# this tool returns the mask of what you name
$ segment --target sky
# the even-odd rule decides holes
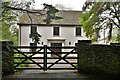
[[[43,7],[42,3],[43,4],[44,3],[48,4],[52,4],[54,6],[57,4],[62,4],[67,7],[71,7],[73,9],[71,10],[80,11],[82,10],[82,7],[84,3],[86,0],[35,0],[35,4],[34,7],[35,5],[34,9],[42,9]]]

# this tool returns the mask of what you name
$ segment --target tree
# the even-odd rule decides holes
[[[8,9],[9,8],[3,8],[3,7],[8,5],[12,5],[12,3],[10,2],[0,2],[0,4],[2,7],[1,13],[2,17],[0,19],[1,26],[0,29],[2,30],[2,34],[1,39],[4,40],[10,40],[14,41],[15,44],[17,44],[18,38],[14,36],[18,36],[18,30],[15,26],[14,24],[16,21],[16,17],[13,13],[13,11]]]
[[[57,9],[51,5],[46,4],[42,4],[44,5],[44,10],[48,12],[44,13],[43,14],[41,10],[41,12],[32,10],[31,11],[32,5],[34,2],[34,0],[33,0],[29,2],[9,2],[11,1],[7,2],[0,2],[0,5],[2,5],[2,9],[1,14],[2,12],[2,18],[1,16],[0,20],[2,24],[2,26],[0,27],[2,30],[2,39],[6,39],[11,40],[14,42],[16,43],[14,44],[18,44],[18,28],[16,26],[17,21],[18,23],[18,19],[23,13],[27,14],[31,22],[32,25],[33,23],[33,21],[30,15],[30,14],[39,15],[47,15],[46,20],[45,19],[46,23],[50,23],[53,19],[58,20],[56,19],[61,19],[61,17],[56,16],[55,13],[58,12],[58,9]],[[37,39],[39,38],[35,38],[33,39]]]
[[[108,34],[106,38],[105,36],[104,39],[105,39],[109,42],[112,41],[112,32],[114,28],[117,28],[119,31],[120,27],[120,1],[118,2],[86,2],[84,6],[83,7],[83,12],[81,16],[80,15],[81,22],[83,25],[84,31],[85,31],[87,36],[89,37],[94,41],[98,41],[98,40],[101,36],[101,32],[99,31],[105,30],[105,33],[103,34]],[[119,43],[120,41],[120,33],[118,33],[116,39]]]
[[[44,5],[44,10],[46,10],[46,19],[42,20],[45,22],[47,23],[45,24],[51,24],[49,23],[53,21],[51,20],[55,20],[62,19],[62,17],[56,16],[56,13],[60,11],[51,5],[45,4],[44,2],[43,7]]]
[[[16,24],[18,20],[18,18],[23,11],[24,13],[24,9],[29,9],[32,2],[26,2],[24,3],[20,2],[22,3],[10,1],[1,1],[0,4],[2,8],[1,13],[2,16],[0,18],[0,22],[2,26],[0,28],[2,31],[2,35],[1,39],[4,40],[9,40],[13,41],[16,46],[18,43],[18,31],[19,31]]]

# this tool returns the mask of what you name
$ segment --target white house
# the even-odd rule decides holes
[[[80,20],[79,18],[81,13],[80,11],[61,11],[56,14],[63,18],[64,19],[56,20],[52,21],[50,25],[46,26],[45,23],[44,21],[43,23],[43,19],[46,17],[43,15],[40,16],[31,14],[30,15],[33,21],[33,25],[31,25],[35,27],[30,27],[32,26],[28,24],[30,24],[30,20],[28,16],[26,15],[28,14],[23,14],[20,18],[19,24],[18,24],[20,29],[19,44],[19,45],[24,46],[29,46],[32,41],[29,37],[29,35],[32,31],[36,31],[42,36],[40,40],[40,44],[36,44],[39,46],[47,45],[50,46],[75,46],[75,43],[77,43],[79,39],[80,40],[88,40],[90,39],[86,37],[84,32],[83,31],[82,27],[81,29]]]

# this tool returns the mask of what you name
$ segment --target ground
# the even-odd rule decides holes
[[[73,80],[92,80],[90,79],[95,80],[104,80],[102,79],[101,79],[92,75],[88,74],[90,75],[79,73],[75,70],[70,70],[72,71],[68,70],[70,71],[66,70],[68,71],[61,71],[55,70],[57,71],[53,70],[45,72],[41,70],[28,70],[30,71],[26,70],[22,72],[21,74],[17,75],[9,75],[5,77],[4,76],[4,80],[31,80],[29,79],[34,80],[43,80],[41,79],[45,80],[43,79],[54,80],[52,79],[59,80],[64,80],[68,79]]]
[[[46,71],[40,70],[25,70],[22,72],[23,73],[10,75],[3,77],[3,80],[47,80],[45,79],[50,80],[70,80],[68,79],[73,80],[107,80],[105,79],[100,77],[102,76],[93,76],[92,74],[88,74],[78,73],[78,71],[76,70],[50,70]],[[64,64],[65,65],[58,64],[60,65],[56,65],[52,67],[65,67],[63,68],[68,67],[72,67],[70,65]],[[35,67],[37,66],[33,66],[31,67]],[[108,80],[110,80],[109,78]]]

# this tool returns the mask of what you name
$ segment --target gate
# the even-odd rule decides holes
[[[36,47],[30,46],[13,46],[14,52],[14,67],[16,70],[19,69],[41,69],[45,71],[50,70],[70,70],[77,69],[78,71],[77,63],[78,65],[78,54],[76,50],[78,48],[74,47],[50,47],[46,45],[42,46],[38,46]],[[63,67],[57,68],[59,67],[53,67],[54,65],[58,65],[56,64],[62,65],[63,63],[63,65],[67,64],[71,66],[72,67]],[[60,52],[56,52],[52,49],[56,49],[54,48],[59,48],[63,50],[65,51]],[[57,56],[55,57],[49,57],[49,55],[50,55],[53,54]],[[72,54],[77,56],[74,57],[70,57],[69,55]],[[27,67],[22,67],[22,65],[30,65]],[[34,51],[30,49],[34,49],[36,51],[32,52]],[[77,60],[74,62],[72,62],[72,60]],[[37,66],[38,67],[34,67],[33,64]],[[37,55],[39,56],[34,56]],[[60,54],[62,55],[59,55]]]

